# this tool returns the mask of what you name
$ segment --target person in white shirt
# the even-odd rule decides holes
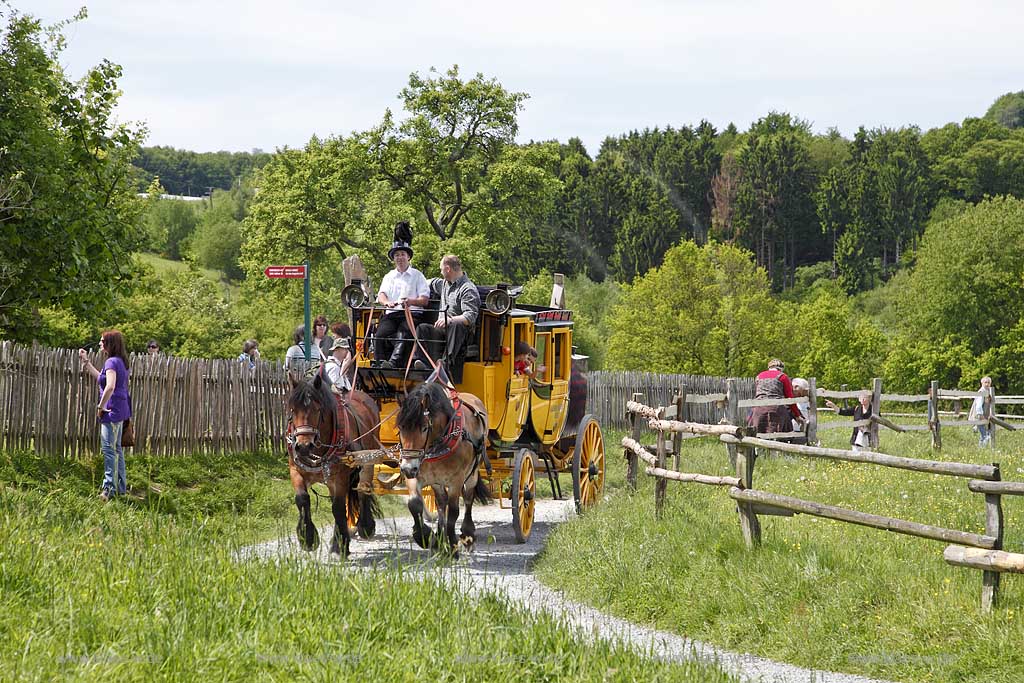
[[[353,358],[349,346],[349,340],[345,338],[338,338],[333,342],[330,354],[325,363],[325,371],[332,386],[337,392],[346,392],[352,390],[351,380],[349,376]]]
[[[419,323],[423,313],[423,307],[428,304],[430,292],[427,280],[421,272],[410,265],[413,253],[410,241],[412,236],[407,223],[403,222],[396,225],[396,239],[388,254],[395,266],[382,280],[377,302],[388,309],[378,324],[374,340],[374,365],[386,368],[400,367],[404,361],[407,346],[413,334],[407,324],[405,309],[409,309],[414,325]]]

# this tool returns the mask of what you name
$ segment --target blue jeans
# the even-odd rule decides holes
[[[102,485],[102,489],[112,495],[124,495],[126,491],[126,469],[123,450],[121,443],[123,422],[116,422],[112,423],[101,423],[100,435],[101,439],[101,448],[104,458],[104,477]]]
[[[979,446],[984,446],[991,445],[991,428],[987,425],[978,425],[979,439]]]

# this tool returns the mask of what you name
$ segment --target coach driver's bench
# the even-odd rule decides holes
[[[502,330],[513,298],[521,292],[522,286],[511,288],[507,285],[500,284],[496,286],[477,286],[481,302],[481,310],[477,320],[466,333],[465,339],[449,358],[445,356],[446,339],[436,340],[419,340],[423,347],[437,363],[442,364],[454,384],[462,383],[465,362],[483,362],[496,363],[502,360]],[[401,363],[392,369],[371,366],[373,338],[382,309],[365,305],[368,301],[359,281],[355,281],[343,290],[342,301],[352,309],[355,335],[357,340],[356,361],[360,368],[359,375],[372,395],[376,390],[385,391],[392,378],[426,379],[434,369],[413,367],[409,357],[415,353],[415,344],[408,344]],[[433,290],[431,297],[420,318],[420,323],[433,324],[444,312],[440,311],[440,299]]]

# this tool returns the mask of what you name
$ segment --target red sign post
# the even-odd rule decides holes
[[[267,278],[281,278],[298,279],[305,278],[306,274],[306,266],[302,265],[292,266],[269,266],[263,271]]]

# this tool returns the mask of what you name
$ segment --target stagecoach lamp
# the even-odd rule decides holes
[[[495,289],[488,293],[485,299],[485,306],[493,315],[502,315],[511,309],[512,301],[507,291],[499,289]]]
[[[502,355],[507,356],[511,354],[511,350],[509,346],[502,346],[501,349]]]
[[[354,283],[345,287],[342,291],[341,295],[342,301],[347,307],[356,308],[363,306],[366,302],[366,296],[361,286]]]

